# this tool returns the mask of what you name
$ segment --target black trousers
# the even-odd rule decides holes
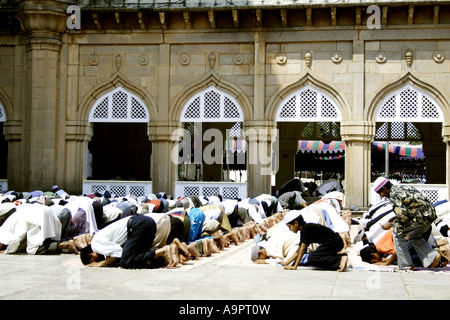
[[[343,249],[344,245],[343,241],[340,238],[339,240],[331,242],[321,244],[317,247],[315,251],[309,254],[308,260],[308,264],[324,269],[331,270],[338,270],[341,262],[342,255],[336,253]]]
[[[129,228],[128,237],[124,245],[122,252],[122,256],[120,260],[120,266],[124,268],[133,269],[146,269],[159,267],[162,261],[155,261],[155,250],[150,250],[151,247],[155,238],[157,226],[154,220],[150,217],[138,215],[133,215],[128,224]]]

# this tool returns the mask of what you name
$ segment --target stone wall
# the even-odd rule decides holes
[[[4,133],[9,145],[8,181],[12,189],[46,189],[56,183],[75,193],[81,192],[81,180],[85,178],[87,144],[92,134],[92,127],[87,121],[89,111],[96,99],[119,85],[125,86],[145,102],[150,111],[149,135],[160,154],[153,154],[154,174],[154,190],[173,189],[175,176],[166,154],[160,162],[161,152],[167,152],[175,143],[169,133],[179,125],[179,111],[189,95],[214,82],[241,101],[246,117],[244,126],[259,128],[273,128],[277,97],[280,93],[307,83],[313,83],[321,89],[334,93],[343,116],[341,134],[353,149],[347,158],[346,167],[357,173],[353,178],[348,176],[347,198],[351,203],[360,206],[368,204],[368,190],[370,179],[370,143],[374,133],[374,114],[379,93],[405,79],[415,79],[437,96],[446,117],[442,135],[447,136],[450,107],[450,41],[449,37],[450,5],[437,1],[414,7],[414,1],[398,6],[382,5],[381,28],[370,30],[366,25],[369,16],[362,5],[309,7],[305,5],[296,7],[223,8],[169,9],[110,7],[106,12],[82,1],[81,30],[71,30],[63,28],[68,16],[63,9],[77,1],[54,1],[53,15],[34,13],[52,9],[39,7],[38,1],[30,1],[24,6],[0,6],[2,19],[0,41],[0,100],[7,114]],[[270,181],[251,176],[249,196],[270,191]]]

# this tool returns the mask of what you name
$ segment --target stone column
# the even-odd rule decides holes
[[[272,168],[272,162],[273,156],[278,156],[278,139],[276,125],[273,121],[246,121],[244,124],[244,133],[248,142],[248,151],[247,160],[248,176],[247,185],[249,197],[254,197],[263,194],[271,194],[271,177],[272,171],[277,170],[277,168]]]
[[[444,122],[442,128],[442,133],[443,141],[446,145],[446,169],[445,182],[447,186],[447,195],[450,199],[450,189],[449,185],[450,181],[450,122]]]
[[[155,122],[151,121],[148,127],[148,131],[150,139],[152,142],[152,187],[153,193],[164,192],[175,196],[179,195],[174,195],[175,187],[175,183],[177,180],[177,165],[172,159],[172,150],[177,147],[179,140],[175,132],[179,127],[179,123],[174,121],[159,121]]]
[[[259,29],[254,35],[254,55],[255,59],[254,76],[254,107],[253,118],[244,122],[244,129],[246,138],[248,142],[247,161],[247,191],[249,197],[253,197],[263,194],[271,194],[271,179],[272,165],[271,156],[272,138],[270,135],[271,129],[276,130],[276,123],[269,121],[264,121],[265,105],[265,42]]]
[[[18,120],[7,120],[4,125],[4,133],[5,137],[8,142],[8,166],[7,170],[8,180],[8,186],[9,190],[24,190],[23,178],[23,170],[21,166],[21,152],[22,130],[22,121]]]
[[[93,126],[87,122],[74,120],[66,120],[65,149],[65,167],[60,169],[63,170],[64,183],[61,187],[70,194],[82,194],[82,180],[86,179],[86,172],[88,164],[88,143],[91,139],[93,135]]]
[[[341,125],[341,133],[342,139],[345,143],[346,147],[345,158],[345,196],[344,205],[347,207],[355,206],[361,208],[370,206],[371,161],[370,163],[373,138],[375,134],[375,125],[364,121],[344,121]]]
[[[26,36],[25,44],[26,48],[25,80],[22,125],[22,154],[21,165],[23,172],[24,190],[30,190],[39,189],[48,191],[55,182],[57,166],[56,160],[58,156],[56,149],[58,136],[57,127],[59,100],[58,92],[59,66],[59,56],[62,43],[61,34],[66,28],[67,15],[65,11],[70,2],[64,1],[55,1],[51,0],[43,2],[30,0],[18,4],[18,14],[16,15]],[[64,153],[64,150],[58,150],[58,153]]]

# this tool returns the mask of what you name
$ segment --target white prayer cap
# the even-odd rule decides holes
[[[287,211],[284,217],[284,222],[287,224],[291,222],[297,218],[301,214],[300,210],[290,210],[288,211]]]
[[[378,193],[381,188],[388,182],[388,179],[384,177],[378,177],[375,181],[373,185],[374,185],[374,191]]]

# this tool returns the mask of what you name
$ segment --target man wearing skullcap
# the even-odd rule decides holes
[[[414,248],[418,255],[424,267],[433,268],[439,265],[441,257],[438,251],[434,250],[424,235],[429,233],[433,221],[437,218],[435,209],[431,202],[422,193],[412,186],[398,185],[393,185],[386,177],[378,177],[374,183],[374,190],[382,197],[389,198],[393,207],[396,216],[390,220],[388,224],[385,228],[388,229],[392,226],[394,229],[393,235],[395,248],[397,253],[397,264],[399,269],[413,269],[414,265],[408,249],[407,239]]]

